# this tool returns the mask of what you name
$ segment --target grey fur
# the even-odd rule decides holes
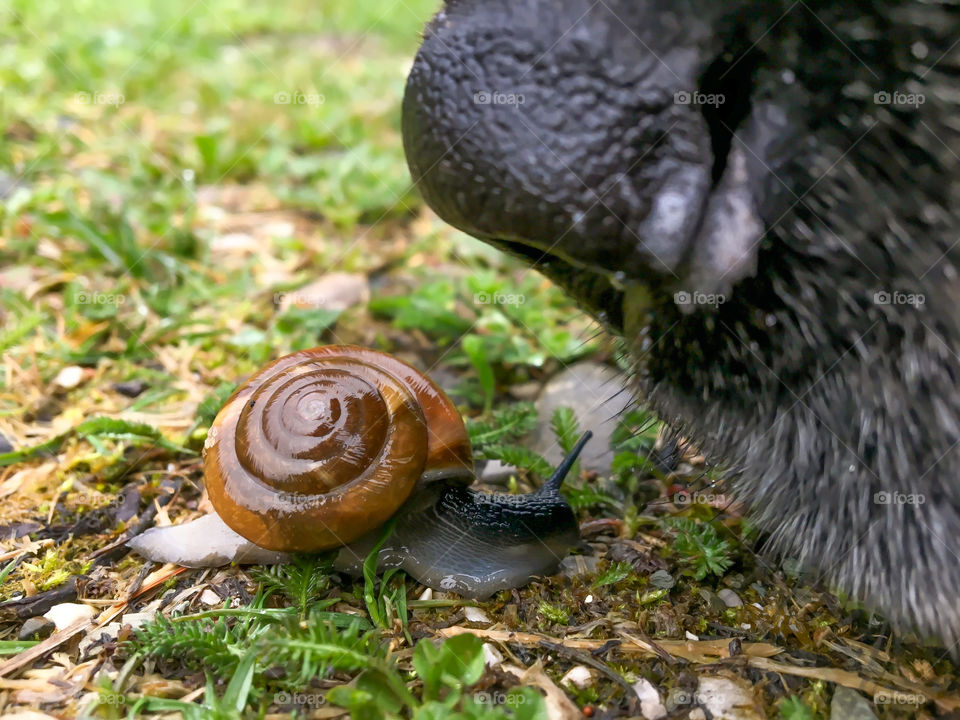
[[[960,642],[960,226],[957,179],[960,160],[960,11],[954,2],[734,2],[627,0],[455,0],[431,23],[408,82],[404,106],[404,141],[411,170],[427,200],[447,222],[524,257],[563,286],[613,331],[625,331],[633,344],[641,390],[663,418],[737,473],[737,492],[750,503],[774,550],[794,556],[901,625],[939,636],[948,647]],[[729,104],[714,111],[679,102],[677,92],[726,93]],[[482,90],[524,97],[522,105],[476,101]],[[682,303],[695,294],[725,296],[720,305]]]

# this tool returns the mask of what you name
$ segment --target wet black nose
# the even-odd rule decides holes
[[[700,219],[711,181],[712,154],[702,114],[678,95],[692,86],[702,63],[693,36],[646,25],[639,12],[646,3],[526,0],[514,3],[454,2],[430,24],[408,80],[403,106],[403,140],[411,173],[425,199],[444,220],[472,235],[528,248],[531,259],[539,253],[594,272],[640,278],[673,274],[683,260]]]

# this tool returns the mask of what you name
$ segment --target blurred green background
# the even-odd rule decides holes
[[[444,225],[423,206],[408,175],[400,133],[400,100],[424,24],[439,5],[436,0],[377,0],[356,5],[299,0],[272,6],[250,0],[142,0],[116,5],[90,0],[69,3],[15,0],[0,10],[5,39],[0,45],[0,310],[3,322],[0,347],[40,385],[52,382],[64,365],[76,363],[115,381],[148,377],[152,394],[137,400],[135,409],[164,410],[163,399],[197,398],[197,391],[164,359],[167,348],[188,346],[203,389],[231,382],[284,352],[327,342],[354,342],[410,352],[437,360],[432,348],[450,348],[446,363],[478,371],[464,380],[460,400],[488,411],[499,388],[528,378],[531,370],[562,363],[590,351],[570,302],[540,277]],[[343,310],[289,307],[283,295],[335,270],[369,277],[373,301]],[[20,392],[0,393],[0,416],[29,421],[36,415]],[[525,296],[520,304],[477,303],[476,296]]]

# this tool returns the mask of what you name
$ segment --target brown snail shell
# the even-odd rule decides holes
[[[292,353],[270,364],[241,385],[217,415],[204,448],[204,469],[207,492],[216,511],[234,531],[261,547],[282,551],[317,551],[344,545],[387,522],[420,483],[439,481],[469,484],[473,467],[469,439],[461,417],[447,396],[427,376],[392,356],[362,347],[333,345]]]

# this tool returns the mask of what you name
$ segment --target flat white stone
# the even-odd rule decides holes
[[[635,402],[635,395],[629,385],[629,378],[614,368],[587,361],[570,366],[547,383],[536,403],[538,418],[533,449],[556,466],[564,456],[549,423],[556,408],[570,407],[578,421],[580,431],[591,430],[595,435],[587,444],[580,458],[581,467],[586,470],[608,475],[613,458],[609,442],[622,413]]]
[[[178,525],[149,529],[126,544],[147,559],[163,563],[174,563],[189,567],[217,567],[233,563],[248,564],[278,564],[288,562],[290,558],[288,554],[264,549],[250,542],[229,528],[217,514],[211,513],[193,521]]]
[[[61,603],[50,608],[43,616],[44,617],[54,623],[57,631],[63,630],[81,619],[92,619],[96,614],[96,610],[92,607],[84,604],[76,603]]]

